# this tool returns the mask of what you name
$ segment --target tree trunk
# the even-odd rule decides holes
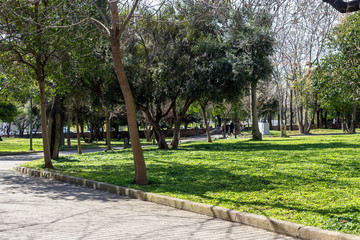
[[[293,128],[293,110],[292,106],[293,100],[293,91],[291,88],[290,93],[290,104],[289,102],[290,106],[290,124],[289,122],[290,126],[290,129],[292,132]]]
[[[111,150],[111,135],[110,118],[110,114],[107,108],[105,108],[106,126],[106,136],[107,150]]]
[[[178,146],[180,142],[179,140],[180,138],[180,128],[182,121],[182,120],[185,116],[190,106],[194,101],[194,99],[190,99],[187,99],[184,104],[182,109],[178,115],[176,107],[176,102],[174,102],[173,106],[174,124],[175,125],[174,129],[174,133],[173,138],[171,143],[172,147],[172,148],[176,149]]]
[[[50,149],[50,153],[51,159],[58,159],[59,155],[59,148],[61,144],[61,133],[63,132],[62,125],[62,105],[60,96],[57,92],[54,98],[52,107],[49,115],[48,126],[49,145]]]
[[[308,134],[309,132],[309,128],[308,124],[309,126],[308,117],[308,105],[306,102],[305,106],[305,110],[304,121],[303,132],[304,134]]]
[[[284,117],[283,117],[285,125],[286,127],[287,125],[287,119],[288,121],[287,116],[287,101],[288,95],[287,91],[286,91],[284,103],[285,109],[283,109]]]
[[[355,99],[353,103],[352,119],[351,126],[351,130],[350,132],[352,133],[356,133],[356,119],[357,105]]]
[[[325,111],[323,120],[324,128],[327,129],[327,112]]]
[[[8,123],[7,133],[7,137],[10,138],[11,124],[11,122]]]
[[[37,72],[37,78],[39,86],[40,100],[41,121],[42,135],[44,156],[45,168],[53,168],[52,161],[51,162],[49,143],[48,138],[47,125],[46,114],[45,93],[45,86],[44,79],[39,69]]]
[[[252,139],[255,140],[262,140],[262,135],[259,129],[258,122],[257,114],[256,101],[256,95],[257,81],[254,81],[254,79],[251,83],[251,96],[252,122]]]
[[[120,42],[121,28],[120,29],[119,15],[117,1],[110,1],[110,7],[112,23],[112,28],[110,32],[110,40],[113,60],[116,73],[123,95],[125,103],[127,115],[127,118],[129,129],[134,160],[135,169],[135,173],[134,182],[140,185],[148,185],[148,181],[145,162],[137,128],[136,114],[136,110],[134,101],[133,97],[125,72],[122,61]]]
[[[227,108],[224,114],[223,118],[224,122],[223,120],[223,127],[222,125],[223,131],[223,137],[226,138],[227,129],[226,125],[227,127],[227,119],[230,112],[232,108],[232,104],[230,104]]]
[[[202,111],[205,125],[206,127],[206,132],[208,140],[209,143],[213,142],[212,141],[209,128],[209,124],[207,120],[206,111],[207,102],[202,103],[204,104],[200,104],[201,106]]]
[[[71,147],[71,134],[70,130],[71,124],[71,118],[70,111],[68,112],[67,127],[67,146],[70,147]]]
[[[221,116],[219,115],[216,116],[218,121],[218,126],[221,127]]]
[[[174,128],[172,142],[171,141],[172,148],[176,149],[178,146],[179,145],[180,131],[181,120],[178,117],[176,108],[176,104],[174,104],[173,107],[173,112],[174,124]]]
[[[345,121],[345,114],[343,113],[342,112],[341,116],[340,120],[341,118],[341,123],[342,131],[345,132],[346,132]]]
[[[298,123],[299,133],[303,134],[304,133],[303,120],[303,107],[302,105],[297,107],[298,108],[297,113],[298,116],[297,117]]]
[[[78,111],[79,110],[75,109],[75,122],[76,126],[77,138],[77,144],[78,154],[82,154],[81,144],[80,137],[79,125],[78,118]],[[83,133],[83,130],[82,131]]]
[[[166,142],[165,134],[161,128],[160,123],[161,118],[155,120],[148,109],[140,106],[139,109],[143,111],[147,117],[156,135],[158,143],[158,148],[161,149],[168,149],[168,145]],[[150,137],[150,134],[149,135]]]

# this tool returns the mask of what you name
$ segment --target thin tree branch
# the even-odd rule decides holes
[[[124,31],[131,18],[132,17],[135,10],[139,2],[139,0],[135,0],[135,3],[134,3],[132,8],[123,24],[122,25],[119,32],[119,35],[121,35]]]

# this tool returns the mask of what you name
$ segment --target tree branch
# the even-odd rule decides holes
[[[119,34],[121,35],[124,31],[131,18],[132,17],[135,10],[139,2],[139,0],[135,0],[135,3],[134,3],[132,8],[123,24],[121,26]]]
[[[360,0],[355,0],[347,2],[345,2],[342,0],[324,0],[322,1],[330,4],[330,5],[338,11],[342,13],[348,13],[358,11],[360,10]]]

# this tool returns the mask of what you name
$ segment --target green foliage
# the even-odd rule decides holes
[[[9,122],[7,123],[13,122],[18,114],[18,112],[17,107],[13,104],[12,103],[0,102],[0,120],[2,120],[4,122]]]
[[[359,98],[360,76],[360,53],[359,49],[360,43],[360,27],[360,13],[358,12],[348,16],[344,22],[338,25],[328,37],[328,54],[322,59],[321,63],[313,74],[312,79],[315,88],[319,93],[320,98],[319,101],[322,107],[334,112],[340,112],[344,114],[351,114],[353,102],[358,102]]]
[[[302,224],[356,234],[360,234],[359,218],[360,214],[359,188],[360,180],[358,173],[360,167],[359,162],[360,148],[358,135],[341,135],[337,136],[319,136],[282,138],[266,138],[261,142],[244,139],[230,140],[218,140],[211,144],[203,142],[197,142],[182,144],[178,150],[157,151],[153,148],[148,148],[144,151],[151,185],[142,187],[132,184],[133,171],[131,150],[124,150],[119,152],[86,154],[63,157],[54,163],[55,169],[53,171],[75,176],[143,190],[170,196],[257,214]],[[44,165],[40,160],[23,164],[28,167],[41,169]]]
[[[271,22],[271,17],[268,12],[264,11],[256,12],[248,12],[248,8],[240,8],[234,12],[231,20],[232,22],[228,32],[229,38],[229,43],[231,46],[231,52],[229,53],[229,57],[233,65],[235,76],[246,81],[251,81],[268,80],[272,71],[272,65],[270,57],[273,52],[273,48],[274,40],[273,35],[270,30]]]

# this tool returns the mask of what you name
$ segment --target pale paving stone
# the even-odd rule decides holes
[[[201,215],[151,203],[127,198],[112,194],[60,182],[26,176],[11,171],[1,170],[0,175],[0,239],[95,239],[204,239],[209,240],[214,239],[269,240],[289,240],[293,238],[269,232],[259,229],[234,223],[211,218]]]

